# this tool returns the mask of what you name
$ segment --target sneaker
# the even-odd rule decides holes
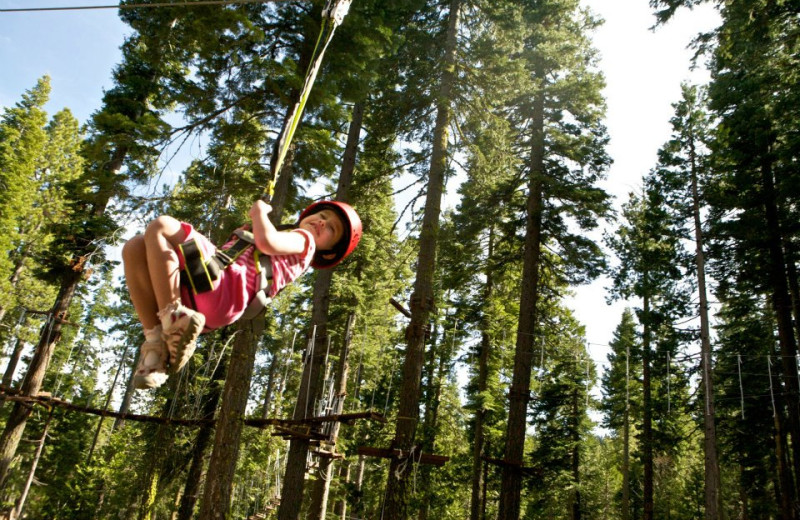
[[[145,389],[156,388],[162,385],[168,379],[167,368],[168,353],[166,345],[161,339],[156,341],[146,341],[141,345],[138,364],[134,376],[133,386],[137,389]]]
[[[173,374],[178,372],[184,367],[195,351],[197,338],[202,331],[205,323],[205,318],[203,314],[184,306],[178,302],[174,302],[158,313],[162,323],[162,337],[166,345],[169,355],[169,373]]]

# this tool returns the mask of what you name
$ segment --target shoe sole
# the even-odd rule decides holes
[[[205,318],[201,313],[196,313],[191,316],[188,323],[175,348],[176,363],[170,365],[168,369],[168,374],[175,374],[181,371],[193,354],[196,348],[196,340],[204,326]]]
[[[166,380],[166,376],[163,381],[159,381],[158,378],[154,378],[152,373],[147,375],[134,375],[133,385],[135,389],[141,389],[139,390],[157,388],[163,385]]]

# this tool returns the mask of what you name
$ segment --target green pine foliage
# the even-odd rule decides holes
[[[777,309],[778,280],[785,281],[790,329],[800,308],[797,268],[798,48],[796,6],[790,2],[732,0],[719,5],[723,23],[716,32],[698,37],[699,50],[709,52],[713,78],[708,88],[684,85],[671,122],[673,131],[638,192],[623,205],[619,225],[608,232],[613,298],[629,300],[609,346],[608,368],[596,375],[581,325],[563,303],[572,286],[592,280],[608,268],[595,232],[610,215],[610,199],[598,186],[609,166],[602,74],[589,38],[599,22],[575,0],[468,2],[462,6],[448,143],[448,197],[438,227],[433,295],[436,308],[428,328],[415,450],[450,457],[442,468],[409,461],[410,515],[421,520],[497,517],[502,493],[510,386],[514,374],[529,199],[541,205],[536,309],[531,360],[531,397],[525,417],[521,518],[644,518],[690,519],[704,517],[703,398],[698,372],[691,177],[696,172],[716,319],[712,336],[717,432],[725,518],[769,518],[796,508],[795,432],[791,431],[793,353]],[[210,419],[217,415],[233,331],[207,333],[186,370],[158,391],[130,393],[130,379],[142,333],[107,247],[162,212],[187,221],[220,245],[247,217],[247,210],[270,178],[275,141],[298,92],[320,27],[322,1],[120,10],[132,30],[102,105],[83,130],[67,109],[48,116],[49,79],[44,77],[0,116],[0,336],[8,355],[14,345],[34,344],[62,281],[78,284],[42,388],[73,403],[170,418]],[[336,270],[330,290],[331,369],[336,363],[348,315],[356,316],[344,413],[370,411],[385,415],[386,422],[362,419],[342,426],[334,451],[345,455],[326,476],[317,472],[313,456],[306,487],[331,477],[328,518],[343,500],[351,517],[380,519],[385,505],[388,459],[358,456],[359,447],[391,448],[398,418],[407,321],[389,301],[409,305],[436,111],[448,10],[445,1],[356,1],[333,39],[294,141],[288,168],[292,177],[281,221],[291,222],[307,203],[335,192],[353,106],[365,109],[349,200],[359,210],[366,231],[357,251]],[[125,422],[55,408],[25,512],[29,518],[190,518],[197,513],[214,432],[209,425]],[[287,288],[270,306],[257,352],[246,416],[288,418],[301,391],[314,274]],[[269,427],[245,428],[235,466],[230,516],[274,518],[289,445]],[[37,446],[23,441],[1,499],[8,508],[19,498]],[[157,176],[170,156],[187,143],[201,143],[177,181]],[[659,25],[700,0],[651,0]],[[36,406],[24,438],[39,440],[50,413]],[[31,352],[24,348],[12,387],[26,371]],[[312,516],[307,492],[301,515]]]

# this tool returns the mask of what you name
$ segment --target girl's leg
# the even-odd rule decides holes
[[[139,389],[160,387],[167,379],[167,364],[169,356],[166,345],[161,337],[161,326],[158,317],[158,306],[149,273],[145,241],[143,235],[136,235],[123,246],[122,255],[126,280],[132,302],[144,329],[145,335],[145,341],[141,346],[138,363],[134,377],[134,386]]]
[[[125,243],[122,249],[122,256],[126,281],[132,302],[144,329],[153,329],[159,322],[157,315],[159,309],[149,274],[147,256],[144,238],[142,235],[136,235]]]
[[[184,306],[180,302],[180,284],[179,263],[176,247],[185,241],[186,235],[180,222],[172,217],[160,216],[149,224],[144,235],[151,285],[158,308],[158,317],[163,328],[163,336],[170,355],[170,372],[174,373],[180,371],[194,352],[197,338],[203,329],[206,318],[200,313]]]
[[[166,308],[169,304],[180,300],[179,260],[175,248],[185,240],[185,235],[180,221],[168,216],[161,216],[151,222],[145,231],[144,239],[150,283],[157,306],[156,311]]]

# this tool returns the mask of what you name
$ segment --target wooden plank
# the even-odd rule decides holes
[[[345,457],[344,453],[331,452],[319,450],[315,450],[311,452],[321,458],[331,459],[335,460],[344,459]]]

